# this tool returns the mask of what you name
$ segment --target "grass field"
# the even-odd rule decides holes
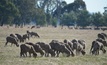
[[[14,28],[12,27],[8,28],[4,27],[0,27],[0,65],[107,65],[107,53],[105,54],[99,53],[101,54],[97,56],[93,56],[89,54],[89,52],[91,45],[92,41],[96,39],[97,38],[97,34],[102,32],[107,33],[107,31],[95,30],[76,30],[66,29],[68,28],[64,29],[59,28],[61,27],[56,28],[48,27],[42,27],[38,29],[30,29],[26,27],[24,28]],[[5,48],[4,45],[6,41],[5,39],[8,35],[9,37],[9,34],[13,33],[13,34],[17,33],[21,34],[21,35],[26,33],[26,30],[37,32],[40,36],[40,38],[32,38],[28,41],[25,42],[34,42],[32,43],[40,42],[44,42],[48,44],[48,43],[52,41],[51,40],[55,39],[60,41],[64,41],[62,40],[66,39],[70,40],[75,39],[82,39],[86,41],[86,54],[85,56],[79,55],[81,56],[69,57],[63,57],[61,54],[60,57],[40,57],[39,53],[37,58],[30,57],[32,58],[26,57],[28,58],[20,58],[20,48],[13,45],[12,48],[10,44],[8,44]],[[21,43],[20,43],[18,44],[23,44]],[[107,51],[107,48],[106,49]]]

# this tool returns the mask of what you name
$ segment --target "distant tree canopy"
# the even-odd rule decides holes
[[[4,23],[8,23],[9,24],[10,22],[11,24],[14,19],[14,17],[19,17],[19,11],[17,7],[16,9],[16,7],[11,1],[7,0],[0,0],[0,24],[2,27]]]
[[[33,22],[37,24],[35,25],[46,26],[51,25],[56,27],[58,22],[59,23],[61,23],[58,25],[64,25],[68,26],[75,25],[83,27],[89,26],[91,24],[97,27],[103,26],[107,26],[107,15],[106,13],[102,14],[100,12],[92,13],[88,12],[87,9],[85,2],[86,1],[80,0],[74,0],[74,2],[67,4],[66,1],[62,0],[0,0],[0,25],[3,26],[5,24],[13,25],[14,24],[19,26],[21,25],[25,25],[31,23],[29,22]]]
[[[61,5],[64,5],[61,7],[60,5],[59,8],[55,10],[54,15],[58,16],[59,12],[60,14],[63,14],[63,13],[67,12],[67,13],[70,13],[72,11],[78,12],[79,10],[86,10],[86,5],[85,2],[83,0],[75,0],[73,3],[70,3],[70,4],[66,4],[66,2],[63,1],[63,2],[61,3]],[[60,9],[59,9],[60,8]]]

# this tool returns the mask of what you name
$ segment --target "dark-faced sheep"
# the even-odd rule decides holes
[[[56,52],[57,56],[58,57],[60,53],[64,53],[68,55],[66,56],[69,57],[70,56],[70,52],[68,48],[61,42],[55,41],[57,40],[53,40],[49,43],[51,47],[55,52]]]
[[[26,44],[21,44],[20,47],[20,57],[23,57],[21,56],[26,57],[27,57],[27,51],[29,54],[29,56],[30,58],[32,53],[34,58],[35,57],[36,59],[37,55],[37,54],[33,46]]]
[[[11,43],[11,47],[13,43],[14,44],[18,47],[19,47],[19,45],[17,41],[14,37],[8,36],[7,38],[6,36],[6,41],[5,45],[6,47],[7,43]]]
[[[93,41],[92,44],[90,51],[91,54],[92,52],[92,55],[99,55],[99,51],[102,50],[103,53],[106,53],[106,51],[103,44],[101,42],[97,41]]]
[[[41,47],[45,52],[45,56],[48,57],[49,55],[50,53],[52,58],[53,57],[55,56],[55,52],[52,50],[50,45],[48,44],[43,43],[45,42],[38,42],[35,44],[39,44]]]
[[[41,47],[39,46],[41,45],[30,43],[32,42],[29,42],[25,43],[34,47],[35,51],[41,54],[41,58],[44,54],[44,53]]]

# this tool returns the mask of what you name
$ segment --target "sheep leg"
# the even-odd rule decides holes
[[[20,57],[22,57],[23,53],[21,51],[20,53]]]
[[[59,53],[61,52],[57,51],[56,50],[57,56],[58,57],[59,57]]]
[[[31,53],[29,51],[29,57],[31,57]]]
[[[45,57],[47,57],[47,53],[45,51]]]
[[[6,46],[8,42],[6,42],[5,45]]]
[[[49,57],[49,53],[47,53],[47,57]]]
[[[25,57],[24,53],[22,52],[20,52],[20,57],[23,57],[21,56]]]
[[[45,51],[45,57],[49,57],[49,55],[48,51]]]
[[[99,50],[98,48],[97,55],[99,55]]]

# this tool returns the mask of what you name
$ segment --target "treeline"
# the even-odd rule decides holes
[[[35,23],[35,25],[46,26],[51,25],[56,27],[57,25],[58,24],[63,26],[64,25],[69,26],[73,25],[74,26],[79,26],[84,27],[92,25],[98,27],[103,26],[107,26],[107,15],[106,13],[102,14],[99,12],[95,13],[91,13],[87,11],[86,5],[84,1],[82,0],[73,0],[75,1],[69,4],[65,3],[67,2],[63,0],[0,0],[0,25],[3,26],[5,24],[13,25],[14,24],[17,26],[22,26],[28,24],[32,22],[33,23]]]

